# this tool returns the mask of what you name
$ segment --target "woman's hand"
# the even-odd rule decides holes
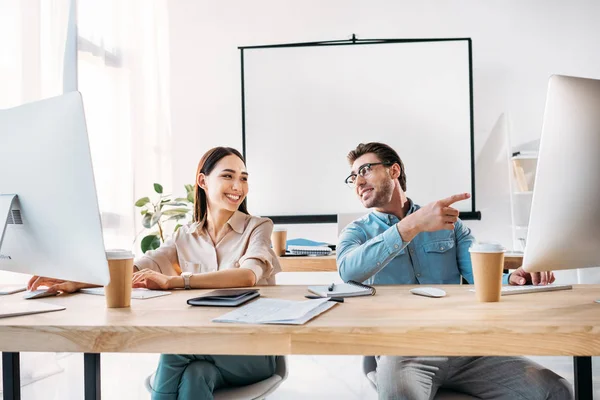
[[[171,284],[173,276],[168,276],[152,270],[148,269],[143,269],[133,274],[132,285],[133,288],[144,288],[158,290],[163,290],[172,289],[173,287]]]
[[[27,285],[27,289],[31,291],[38,289],[40,286],[44,286],[48,288],[46,292],[53,293],[61,292],[66,293],[73,293],[83,288],[90,287],[95,287],[96,285],[70,281],[66,281],[52,278],[33,276],[29,281]]]

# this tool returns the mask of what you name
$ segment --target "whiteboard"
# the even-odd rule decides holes
[[[460,39],[451,41],[267,48],[242,48],[244,144],[249,180],[248,208],[253,215],[279,216],[327,215],[360,212],[364,209],[355,193],[343,183],[351,170],[345,156],[361,142],[380,141],[393,147],[403,160],[407,177],[407,195],[420,205],[461,192],[472,192],[471,101],[469,39]],[[460,211],[475,211],[474,204],[469,200],[455,204]]]

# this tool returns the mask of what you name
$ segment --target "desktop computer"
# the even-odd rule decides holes
[[[109,281],[108,265],[106,259],[101,224],[82,100],[80,93],[72,92],[64,95],[0,111],[0,270],[10,271],[101,285],[106,285]]]
[[[581,268],[600,266],[600,80],[554,75],[549,81],[530,218],[523,263],[524,271],[533,272]]]

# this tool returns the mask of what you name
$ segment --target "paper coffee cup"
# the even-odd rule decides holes
[[[118,250],[107,250],[106,255],[108,263],[110,276],[110,282],[105,288],[105,293],[106,303],[108,308],[119,308],[130,307],[133,269],[133,255],[130,251],[117,249]]]
[[[287,229],[283,227],[279,226],[275,226],[272,233],[271,238],[273,250],[277,256],[281,256],[285,254],[286,250],[287,234]]]
[[[502,281],[502,274],[504,266],[504,254],[506,249],[498,243],[489,243],[481,242],[479,243],[474,243],[469,250],[471,257],[472,267],[474,278],[475,290],[478,301],[483,302],[497,302],[500,300]]]

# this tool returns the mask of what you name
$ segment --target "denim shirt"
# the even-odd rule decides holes
[[[369,284],[460,284],[462,275],[469,284],[473,284],[473,276],[469,248],[474,241],[471,230],[458,220],[453,231],[445,230],[418,233],[410,242],[403,241],[396,226],[400,219],[393,215],[375,211],[349,224],[340,235],[337,247],[337,264],[339,273],[344,282],[352,280]],[[410,205],[408,215],[421,208],[409,199]],[[508,284],[508,274],[503,275],[503,284]]]

